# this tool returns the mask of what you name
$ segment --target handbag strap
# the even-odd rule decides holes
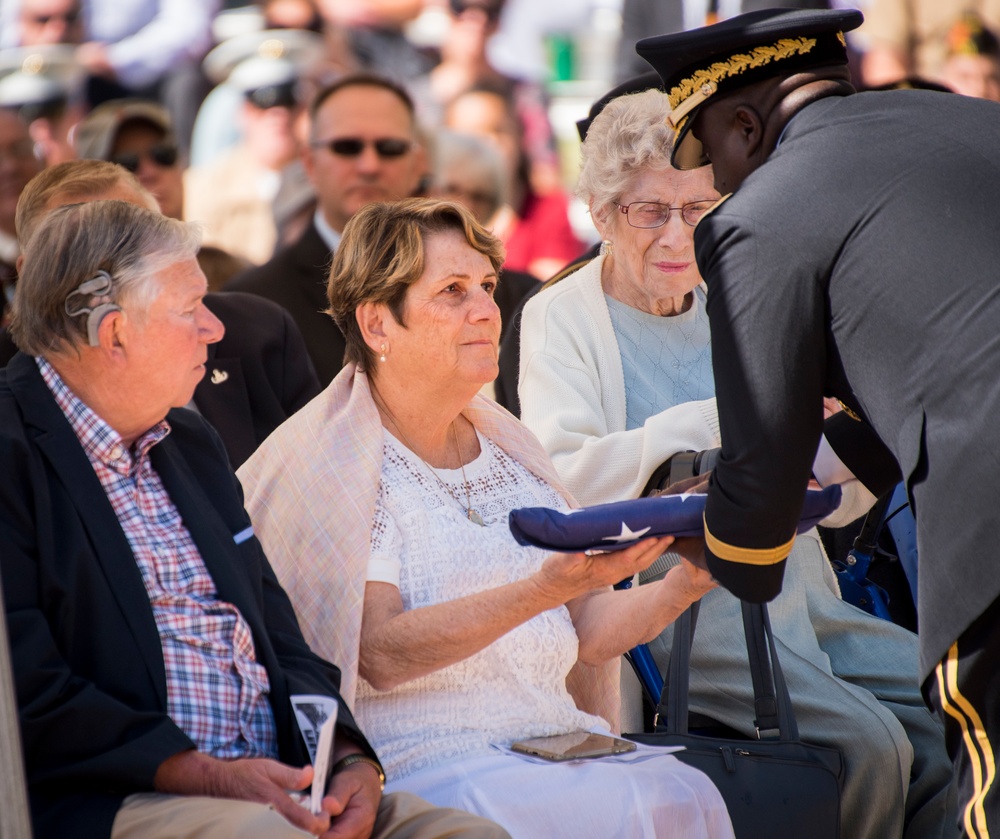
[[[667,677],[664,682],[657,711],[657,719],[661,721],[665,717],[667,721],[667,729],[672,733],[688,731],[688,721],[689,667],[690,653],[700,602],[696,600],[674,623],[674,630],[671,655]]]
[[[783,672],[778,658],[766,604],[754,604],[743,601],[741,605],[755,698],[755,724],[758,739],[770,739],[774,737],[787,740],[798,740],[798,730]]]
[[[798,731],[787,687],[777,654],[766,604],[757,604],[741,601],[744,629],[754,693],[755,723],[758,739],[775,737],[786,740],[798,740]],[[690,656],[699,605],[697,601],[675,621],[670,666],[657,709],[658,719],[666,718],[666,732],[676,734],[688,734]]]

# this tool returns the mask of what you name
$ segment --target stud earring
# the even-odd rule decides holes
[[[600,255],[605,256],[611,255],[613,252],[613,243],[609,240],[605,240],[601,243],[599,251]]]
[[[380,345],[380,349],[381,353],[379,357],[379,361],[383,363],[386,362],[386,346],[384,343]]]

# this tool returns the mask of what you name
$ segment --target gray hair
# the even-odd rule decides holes
[[[671,109],[666,94],[658,90],[652,89],[625,95],[612,99],[593,120],[581,149],[581,170],[575,193],[591,207],[592,213],[598,213],[614,205],[622,196],[635,176],[643,171],[660,171],[671,166],[670,159],[674,136],[673,130],[665,123]]]
[[[141,323],[160,290],[155,278],[164,268],[195,257],[201,240],[201,227],[169,218],[156,211],[118,200],[105,200],[63,206],[48,213],[27,244],[24,263],[12,308],[10,334],[17,346],[27,354],[45,356],[88,344],[87,320],[79,306],[77,314],[67,313],[67,302],[71,295],[79,298],[82,285],[106,272],[110,277],[110,289],[95,292],[91,305],[116,304]]]
[[[433,188],[442,189],[448,185],[447,173],[452,172],[457,168],[464,172],[483,173],[491,184],[493,203],[488,213],[487,218],[497,211],[507,200],[507,179],[504,160],[495,145],[481,136],[442,128],[433,137]]]

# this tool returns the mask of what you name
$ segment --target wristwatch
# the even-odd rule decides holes
[[[356,753],[347,756],[339,760],[333,767],[332,774],[335,774],[353,764],[358,763],[365,763],[373,767],[378,774],[380,783],[380,789],[384,791],[385,783],[385,774],[379,762],[371,757],[364,754]]]

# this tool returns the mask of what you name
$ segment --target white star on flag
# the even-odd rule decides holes
[[[652,528],[648,526],[638,531],[634,532],[630,529],[626,523],[622,521],[622,526],[621,533],[617,536],[603,537],[602,541],[608,541],[622,543],[636,540],[640,538]]]

